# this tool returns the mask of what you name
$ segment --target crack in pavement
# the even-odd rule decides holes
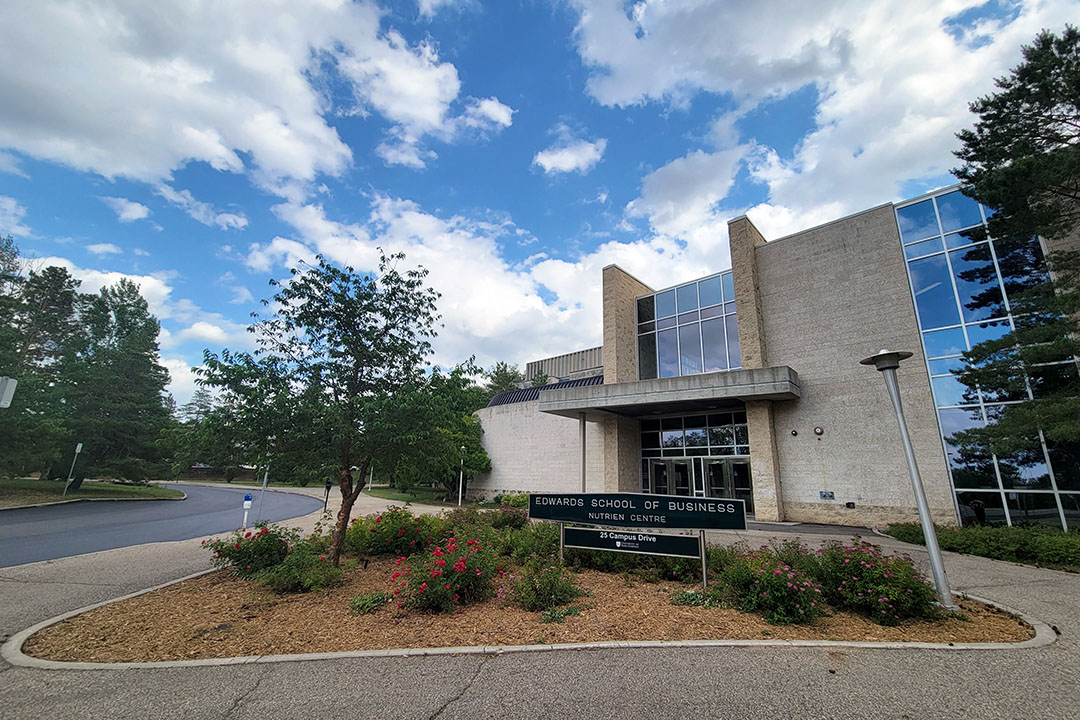
[[[484,656],[472,677],[463,687],[460,692],[445,702],[434,714],[430,716],[429,720],[435,720],[454,702],[461,698],[470,688],[476,680],[482,670],[499,656],[493,655],[491,656]]]
[[[268,667],[265,672],[261,675],[251,688],[245,692],[235,700],[233,704],[225,713],[222,717],[222,720],[224,720],[230,716],[239,706],[243,701],[258,689],[264,679],[266,679],[272,673],[273,668]]]

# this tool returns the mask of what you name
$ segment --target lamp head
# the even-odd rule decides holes
[[[872,365],[879,371],[883,371],[889,369],[897,369],[901,361],[911,357],[913,353],[905,351],[890,351],[886,349],[881,349],[877,354],[861,360],[859,364],[868,365]]]

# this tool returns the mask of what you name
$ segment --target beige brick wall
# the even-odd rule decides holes
[[[497,494],[509,492],[580,492],[580,445],[579,426],[576,420],[538,412],[539,400],[483,408],[476,413],[484,430],[482,442],[492,462],[492,471],[472,479],[468,486],[469,498],[480,496],[490,499]],[[586,482],[588,492],[602,492],[604,483],[604,435],[598,423],[586,423]]]
[[[603,348],[602,352],[605,383],[638,381],[636,306],[636,297],[649,293],[653,290],[614,264],[603,268]]]
[[[955,524],[956,518],[913,306],[892,207],[886,205],[827,225],[755,248],[768,363],[791,366],[799,373],[802,399],[774,404],[773,430],[779,462],[785,519],[866,525],[913,517],[915,501],[900,444],[896,420],[881,374],[858,361],[884,348],[915,353],[899,370],[899,386],[916,455],[933,515]],[[835,501],[820,501],[819,491],[835,492]],[[855,509],[845,509],[845,502],[855,502]],[[815,435],[814,427],[822,427],[823,435]]]

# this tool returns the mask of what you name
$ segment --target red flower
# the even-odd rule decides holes
[[[455,601],[456,601],[459,599],[459,595],[458,594],[454,594],[452,599]],[[446,586],[449,587],[449,586],[450,585]]]
[[[377,523],[381,522],[382,518],[382,516],[381,514],[376,518],[375,522]]]
[[[446,584],[445,587],[445,589],[449,590],[450,588],[450,584]]]
[[[325,562],[326,560],[326,558],[324,557],[320,557],[320,562]]]
[[[240,547],[239,543],[235,543],[237,544],[234,544],[234,549],[239,549]]]
[[[427,586],[427,584],[426,582],[422,582],[420,586],[421,591],[422,590],[425,590]]]
[[[245,534],[245,538],[250,538],[252,534],[251,531],[249,531]]]

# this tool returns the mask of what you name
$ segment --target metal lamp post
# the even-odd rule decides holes
[[[883,349],[878,354],[861,360],[860,364],[873,366],[883,374],[889,395],[896,414],[902,443],[916,500],[918,512],[929,554],[931,568],[940,603],[943,607],[956,608],[948,583],[939,546],[920,474],[917,466],[902,407],[897,377],[897,371],[900,361],[912,357],[912,352],[893,352]]]
[[[466,448],[464,445],[460,447],[459,479],[458,507],[462,506],[463,482],[463,461]]]

